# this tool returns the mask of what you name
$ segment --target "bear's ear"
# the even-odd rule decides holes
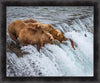
[[[40,28],[40,25],[38,24],[35,26],[38,28]]]
[[[47,25],[51,28],[52,28],[52,25],[50,24]]]
[[[52,25],[48,24],[46,25],[50,26]]]
[[[54,29],[52,25],[50,25],[52,29]]]
[[[59,32],[58,28],[56,31]]]

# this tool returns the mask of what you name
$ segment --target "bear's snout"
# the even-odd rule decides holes
[[[64,38],[65,42],[67,39],[65,36]]]

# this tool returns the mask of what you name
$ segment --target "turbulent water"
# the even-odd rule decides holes
[[[9,36],[8,31],[7,32],[7,42],[6,48],[7,46],[6,55],[7,59],[6,60],[6,74],[8,77],[15,76],[59,76],[93,76],[93,51],[93,35],[94,29],[93,18],[93,8],[92,6],[82,7],[73,7],[66,6],[64,7],[54,7],[41,7],[35,6],[31,7],[27,6],[29,7],[7,7],[7,26],[6,30],[8,27],[9,23],[15,20],[19,20],[18,19],[22,20],[30,18],[36,19],[38,21],[42,23],[51,24],[54,28],[59,30],[61,32],[69,39],[69,38],[72,39],[75,45],[75,51],[71,46],[71,44],[69,40],[65,41],[63,41],[63,44],[56,41],[54,45],[48,44],[45,45],[45,47],[42,47],[39,54],[36,48],[36,45],[32,46],[33,45],[23,46],[25,47],[21,46],[21,47],[17,45],[16,44]]]

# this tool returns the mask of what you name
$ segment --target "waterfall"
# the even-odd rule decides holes
[[[6,54],[7,56],[6,64],[7,62],[6,69],[7,67],[6,75],[9,76],[93,76],[93,39],[93,33],[94,29],[93,22],[93,16],[89,16],[84,18],[79,18],[72,20],[69,21],[71,22],[67,22],[66,19],[63,23],[53,24],[51,25],[56,29],[57,29],[61,32],[68,38],[72,39],[75,44],[75,50],[72,48],[69,40],[65,41],[62,42],[64,43],[60,43],[60,44],[56,42],[54,45],[46,44],[45,47],[42,47],[39,54],[36,48],[36,44],[35,46],[30,45],[26,46],[20,48],[20,51],[23,53],[22,56],[18,57],[19,54],[17,52],[9,51],[9,48]]]

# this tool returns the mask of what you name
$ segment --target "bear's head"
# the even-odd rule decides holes
[[[62,43],[62,41],[66,41],[68,39],[58,30],[54,29],[52,25],[50,24],[45,24],[45,27],[49,30],[46,30],[50,32],[50,34],[55,38],[53,39],[59,40],[57,41]]]
[[[49,33],[45,31],[42,31],[42,38],[45,43],[47,43],[54,44],[54,40],[53,36]]]
[[[52,30],[50,33],[53,35],[54,39],[58,40],[61,44],[63,42],[61,41],[66,41],[68,39],[63,35],[65,34],[63,34],[58,30]]]
[[[67,39],[64,35],[64,33],[63,35],[60,31],[59,33],[59,30],[55,30],[58,32],[57,35],[61,40],[62,41],[66,41]]]

